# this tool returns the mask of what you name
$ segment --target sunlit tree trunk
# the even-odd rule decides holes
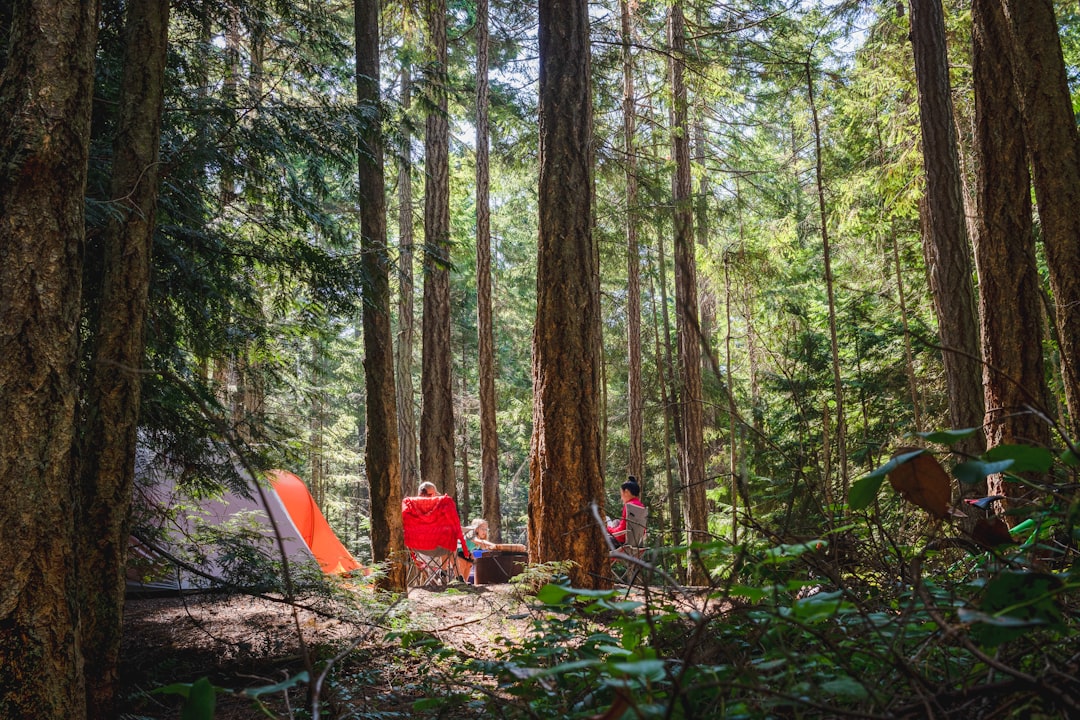
[[[482,517],[489,522],[489,537],[497,543],[501,538],[501,507],[499,491],[499,460],[496,409],[497,402],[495,384],[496,367],[493,336],[489,183],[489,107],[488,62],[489,39],[488,22],[488,0],[478,0],[476,26],[477,31],[476,166],[476,219],[478,346],[481,454]]]
[[[676,333],[678,343],[682,429],[679,446],[683,484],[685,489],[683,509],[688,541],[692,543],[708,541],[708,510],[706,497],[702,410],[701,353],[702,336],[699,318],[689,149],[687,95],[684,81],[685,35],[684,20],[680,2],[672,5],[669,15],[669,43],[672,50],[669,63],[672,92],[672,135],[675,175],[673,184],[676,314]],[[700,563],[690,562],[688,583],[702,586],[708,580]]]
[[[80,720],[87,715],[76,570],[77,532],[76,484],[71,480],[78,387],[77,347],[84,239],[84,217],[98,3],[67,0],[17,0],[14,4],[6,65],[0,77],[0,268],[0,376],[3,380],[3,401],[0,405],[0,474],[5,486],[0,498],[0,682],[0,717]]]
[[[1042,355],[1042,320],[1031,213],[1030,178],[1017,96],[1006,51],[1007,31],[998,0],[974,0],[972,8],[973,36],[973,81],[975,92],[976,138],[978,167],[976,263],[978,267],[986,413],[985,427],[988,447],[1009,443],[1049,444],[1049,429],[1044,420],[1028,409],[1047,407]],[[1023,486],[992,475],[988,489],[992,493],[1014,498]]]
[[[397,429],[389,281],[390,264],[388,251],[383,149],[380,121],[379,18],[379,0],[357,0],[354,4],[358,102],[372,122],[361,131],[359,160],[359,207],[361,234],[364,347],[364,360],[367,418],[365,450],[366,467],[371,497],[371,536],[373,559],[376,563],[390,562],[387,575],[378,581],[381,588],[399,591],[405,589],[404,547],[401,508],[401,486]]]
[[[455,491],[455,431],[452,390],[451,308],[450,287],[449,140],[446,16],[446,0],[427,0],[424,4],[425,24],[427,29],[425,60],[426,89],[429,94],[425,134],[425,194],[424,227],[425,231],[422,364],[422,406],[420,424],[420,463],[422,480],[433,482],[440,492],[453,495]]]
[[[576,564],[569,574],[573,585],[593,588],[608,583],[608,569],[602,528],[595,523],[588,508],[603,501],[603,452],[600,440],[600,312],[598,256],[592,233],[592,120],[588,5],[587,0],[539,0],[539,224],[536,320],[533,339],[534,405],[528,528],[531,561],[571,560]]]
[[[640,274],[641,262],[638,235],[637,197],[638,193],[636,145],[634,140],[636,131],[636,110],[633,57],[631,46],[633,38],[633,18],[629,0],[620,0],[623,83],[623,119],[626,191],[627,278],[628,390],[629,453],[627,471],[644,483],[644,461],[643,440],[644,406],[642,392],[641,305]]]
[[[1053,312],[1060,351],[1064,391],[1070,419],[1067,429],[1074,440],[1080,439],[1080,271],[1080,169],[1080,144],[1053,5],[1050,0],[1001,0],[1011,38],[1009,48],[1032,168],[1048,271],[1054,302]]]
[[[927,262],[939,334],[943,348],[942,357],[949,400],[950,421],[954,428],[979,427],[982,422],[984,410],[981,382],[980,351],[969,241],[956,129],[951,95],[944,21],[941,0],[911,0],[911,35],[919,97],[920,124],[926,182],[924,251]],[[958,451],[978,455],[985,446],[984,435],[980,432],[956,445]],[[968,492],[977,496],[985,490],[971,485]]]
[[[414,306],[415,296],[413,263],[415,238],[413,220],[411,123],[408,119],[411,108],[411,63],[406,57],[401,68],[401,100],[403,113],[406,118],[401,129],[403,138],[398,161],[399,226],[398,289],[398,342],[396,348],[396,380],[399,450],[403,496],[415,492],[419,484],[413,376],[414,330]],[[412,42],[407,32],[405,42]]]
[[[147,0],[127,5],[124,33],[124,64],[109,192],[117,210],[110,218],[102,236],[104,273],[97,326],[93,332],[79,451],[81,507],[78,555],[79,587],[81,596],[88,717],[109,720],[115,715],[125,590],[125,558],[129,533],[145,341],[145,325],[150,283],[150,261],[157,208],[159,158],[169,14],[169,0]]]

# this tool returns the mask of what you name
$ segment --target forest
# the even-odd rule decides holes
[[[133,707],[122,670],[129,543],[154,543],[136,510],[147,457],[159,458],[193,504],[283,467],[299,475],[341,541],[370,574],[299,582],[271,553],[254,594],[297,605],[314,602],[380,630],[378,642],[303,646],[304,662],[244,696],[251,717],[772,718],[1080,718],[1080,211],[1080,4],[1063,0],[456,0],[312,2],[305,0],[13,0],[0,5],[0,718],[157,717]],[[413,628],[401,505],[426,480],[455,499],[462,525],[483,517],[494,541],[526,546],[529,566],[512,591],[531,619],[523,630],[465,646]],[[649,519],[644,551],[627,561],[633,582],[614,574],[604,516],[619,516],[626,477],[638,478]],[[214,718],[212,669],[176,667],[162,682],[183,718]],[[412,704],[363,691],[378,673],[358,669],[382,657],[422,670]]]

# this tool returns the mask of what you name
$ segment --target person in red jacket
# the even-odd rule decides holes
[[[616,547],[622,546],[626,542],[627,526],[627,516],[626,505],[631,504],[644,507],[640,499],[640,486],[634,476],[628,476],[628,480],[620,486],[620,493],[623,504],[622,514],[619,521],[608,526],[607,530],[611,534]]]

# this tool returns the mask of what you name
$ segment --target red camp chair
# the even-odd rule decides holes
[[[445,587],[456,575],[455,553],[459,545],[468,557],[470,556],[462,531],[455,501],[448,495],[423,497],[405,497],[402,501],[404,543],[410,557],[407,576],[408,587]]]

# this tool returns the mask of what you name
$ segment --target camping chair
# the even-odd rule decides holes
[[[647,548],[645,544],[646,527],[648,511],[646,507],[632,504],[625,505],[627,522],[626,527],[625,544],[609,553],[611,564],[612,573],[616,582],[632,587],[634,581],[642,569],[640,565],[627,559],[643,560]]]
[[[468,558],[469,552],[463,536],[455,502],[451,496],[445,495],[421,497],[405,497],[402,501],[404,543],[409,555],[407,570],[407,587],[445,587],[456,575],[455,553],[459,544]]]

